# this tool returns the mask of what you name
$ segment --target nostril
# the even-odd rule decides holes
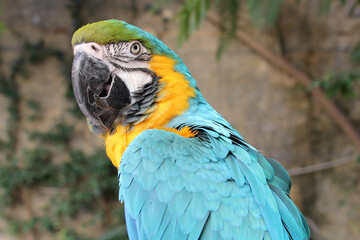
[[[91,47],[94,51],[98,52],[99,50],[95,45],[91,45]]]

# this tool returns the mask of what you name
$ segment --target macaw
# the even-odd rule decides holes
[[[202,239],[206,240],[233,239],[251,240],[260,239],[286,240],[299,239],[310,239],[309,227],[304,217],[289,197],[291,181],[285,169],[275,160],[266,157],[246,142],[240,134],[218,113],[209,105],[200,92],[196,82],[183,62],[175,53],[162,42],[151,34],[123,21],[113,20],[105,20],[84,26],[75,32],[72,39],[74,55],[72,70],[72,83],[76,100],[81,110],[87,118],[90,129],[104,138],[107,154],[114,166],[118,168],[119,188],[119,198],[123,203],[129,239],[166,239]]]

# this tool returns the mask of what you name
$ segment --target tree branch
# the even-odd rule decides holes
[[[240,41],[275,67],[279,69],[291,77],[307,89],[312,80],[304,73],[300,71],[288,62],[282,58],[275,55],[262,46],[240,29],[238,29],[236,33],[236,39]],[[330,100],[326,96],[322,90],[318,88],[313,88],[310,92],[314,98],[321,106],[331,117],[340,128],[349,138],[353,143],[358,151],[360,151],[360,136],[356,129],[350,121],[338,107]],[[209,13],[207,17],[208,21],[218,27],[220,28],[221,22],[217,15],[213,13]]]
[[[303,175],[312,173],[331,169],[337,167],[345,165],[356,161],[359,157],[358,153],[353,153],[353,154],[342,157],[341,158],[330,161],[320,163],[308,166],[291,169],[287,170],[288,174],[291,176]]]
[[[307,216],[306,217],[305,216],[306,220],[307,221],[311,231],[311,239],[321,240],[325,240],[330,239],[320,228],[316,223],[314,220]]]

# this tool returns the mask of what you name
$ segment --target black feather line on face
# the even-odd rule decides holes
[[[138,56],[134,58],[134,61],[149,62],[151,60],[152,54],[147,53],[143,53]]]
[[[152,54],[147,52],[143,52],[137,56],[128,56],[120,54],[129,44],[119,44],[115,46],[106,46],[110,62],[115,68],[121,71],[129,73],[134,72],[139,72],[139,71],[151,76],[152,80],[148,83],[144,85],[140,89],[131,93],[132,104],[121,110],[121,118],[118,119],[117,122],[125,126],[129,126],[131,130],[133,125],[138,123],[147,118],[151,111],[150,109],[154,109],[153,107],[156,101],[157,95],[159,91],[159,77],[152,71],[145,67],[129,67],[133,62],[136,66],[136,62],[142,65],[147,62],[151,61]],[[115,52],[111,51],[110,48],[114,48]],[[127,65],[129,66],[122,66]]]
[[[132,94],[132,99],[136,101],[132,104],[123,111],[125,118],[123,121],[123,125],[131,125],[135,123],[138,123],[145,119],[151,112],[149,111],[153,106],[156,102],[157,94],[159,91],[159,81],[160,77],[156,76],[153,72],[153,80],[149,83],[145,84],[142,88],[136,91]]]
[[[147,53],[143,53],[139,55],[133,58],[134,57],[126,56],[113,56],[110,58],[116,60],[120,62],[127,63],[134,61],[143,62],[149,62],[151,60],[152,54]]]
[[[112,59],[113,59],[120,62],[124,63],[128,63],[132,61],[132,59],[128,57],[125,57],[130,60],[125,60],[122,58],[116,57],[112,57]],[[111,61],[112,64],[116,64],[115,63]]]
[[[157,77],[157,76],[154,72],[147,68],[134,68],[124,67],[116,63],[111,61],[110,63],[116,68],[122,71],[126,72],[130,72],[141,71],[146,73],[152,76],[153,79]]]
[[[151,60],[152,54],[150,53],[142,53],[138,56],[134,57],[129,56],[117,55],[111,56],[111,59],[121,62],[125,63],[134,62],[132,61],[141,62],[149,62]]]

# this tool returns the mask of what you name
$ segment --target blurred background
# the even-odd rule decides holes
[[[88,131],[86,121],[74,101],[71,84],[72,51],[70,42],[73,32],[84,24],[111,18],[127,21],[153,34],[178,53],[192,73],[205,97],[241,134],[247,141],[266,155],[278,160],[288,169],[293,181],[291,196],[307,218],[312,231],[312,239],[320,240],[341,239],[360,239],[360,162],[359,158],[360,106],[360,5],[358,0],[225,0],[160,1],[140,0],[1,0],[0,33],[0,239],[127,239],[122,206],[117,199],[118,189],[117,172],[106,156],[102,140]]]

